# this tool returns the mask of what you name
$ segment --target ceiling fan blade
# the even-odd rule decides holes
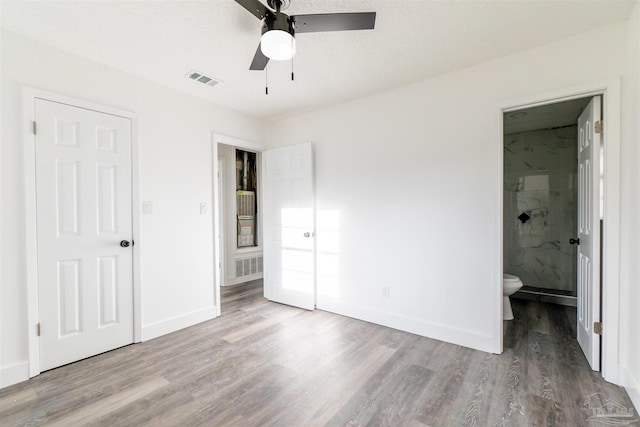
[[[262,52],[260,44],[259,44],[251,64],[250,69],[251,70],[264,70],[266,66],[269,61],[269,58],[265,56]]]
[[[257,0],[234,0],[259,19],[263,20],[268,13],[270,11],[267,7]]]
[[[290,16],[295,22],[295,33],[307,33],[314,32],[335,31],[356,30],[373,29],[375,25],[376,12],[368,12],[364,13],[346,13],[324,14],[313,14]]]

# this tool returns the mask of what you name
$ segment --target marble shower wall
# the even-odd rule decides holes
[[[577,125],[555,129],[539,130],[505,135],[504,162],[504,272],[519,276],[525,285],[561,291],[565,294],[576,295],[576,247],[569,244],[569,239],[575,236],[577,225],[577,196],[576,187],[577,155]],[[523,214],[522,220],[517,218]]]

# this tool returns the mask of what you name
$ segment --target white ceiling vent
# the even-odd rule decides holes
[[[217,84],[222,82],[222,81],[206,75],[202,73],[195,71],[191,71],[184,76],[190,79],[204,84],[211,87],[217,85]]]

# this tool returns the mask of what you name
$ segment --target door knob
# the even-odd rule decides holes
[[[304,235],[304,237],[308,238],[311,237],[311,233],[309,232],[305,232]]]
[[[569,243],[573,245],[576,244],[574,245],[578,245],[580,244],[580,240],[579,238],[577,239],[570,238]]]
[[[122,240],[120,243],[120,246],[124,248],[128,247],[130,246],[130,242],[126,240]]]

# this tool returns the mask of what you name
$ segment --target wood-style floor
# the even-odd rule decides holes
[[[140,344],[132,345],[43,373],[28,381],[0,390],[0,426],[44,425],[147,426],[340,426],[344,425],[391,426],[593,426],[606,424],[590,421],[596,407],[608,400],[626,408],[634,408],[624,390],[606,382],[589,368],[575,340],[575,308],[514,300],[515,319],[505,327],[505,352],[501,355],[489,354],[317,310],[310,312],[266,301],[262,296],[261,281],[244,285],[223,289],[223,314],[219,318]]]

